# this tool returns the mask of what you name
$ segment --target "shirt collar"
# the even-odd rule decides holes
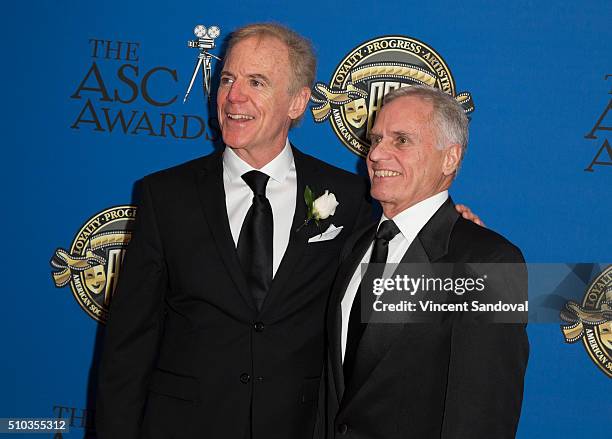
[[[284,148],[275,158],[260,169],[254,168],[239,157],[230,147],[226,147],[223,153],[223,166],[226,174],[230,181],[238,180],[242,181],[241,177],[243,174],[252,170],[258,170],[270,176],[271,179],[279,183],[283,183],[294,164],[294,158],[290,144],[287,138]]]
[[[414,239],[429,220],[448,198],[448,191],[444,190],[406,209],[395,216],[393,220],[400,230],[401,233],[408,242],[412,242]],[[383,213],[379,224],[388,219]]]

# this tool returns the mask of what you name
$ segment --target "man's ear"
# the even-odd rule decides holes
[[[302,87],[291,97],[291,104],[289,110],[289,117],[293,120],[297,119],[303,114],[307,107],[311,94],[311,90],[306,87]]]
[[[454,174],[458,168],[461,161],[463,150],[460,144],[451,144],[444,150],[445,154],[443,165],[443,172],[446,176]]]

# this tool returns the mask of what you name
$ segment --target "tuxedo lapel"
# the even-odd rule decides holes
[[[297,178],[296,201],[288,245],[280,264],[275,275],[270,289],[263,304],[261,312],[263,316],[280,294],[294,270],[307,245],[306,227],[297,232],[297,230],[303,223],[307,216],[307,210],[304,198],[304,193],[306,185],[312,185],[316,180],[318,172],[317,168],[313,166],[310,160],[296,148],[292,148]]]
[[[378,364],[389,350],[400,334],[403,330],[405,325],[400,323],[369,323],[365,329],[356,353],[354,369],[351,381],[348,385],[344,397],[344,401],[350,401],[367,380]],[[426,263],[430,262],[426,252],[423,247],[420,240],[417,237],[412,243],[402,258],[401,262]]]
[[[220,256],[238,291],[248,306],[255,310],[256,308],[252,295],[248,287],[246,279],[242,270],[233,239],[227,214],[223,178],[222,153],[216,153],[206,158],[204,165],[198,172],[197,179],[198,191],[203,211]]]
[[[372,241],[375,233],[377,224],[373,224],[355,234],[360,235],[347,258],[340,267],[336,277],[336,283],[332,290],[332,296],[329,307],[330,318],[328,319],[328,323],[330,330],[329,345],[332,362],[332,369],[336,386],[338,401],[342,399],[345,388],[342,360],[341,331],[342,329],[342,313],[341,304],[351,279],[355,271],[360,269],[359,264]]]
[[[455,224],[459,217],[459,215],[455,209],[455,205],[450,196],[436,212],[423,228],[418,235],[419,240],[430,261],[435,262],[444,257],[448,252],[451,234]],[[404,261],[408,263],[413,261]]]
[[[344,396],[344,401],[349,402],[364,384],[404,329],[406,325],[397,323],[371,323],[366,327],[357,351],[352,379],[347,387]],[[458,216],[450,197],[436,212],[415,238],[402,258],[400,263],[418,263],[425,264],[438,261],[447,254],[451,233]]]

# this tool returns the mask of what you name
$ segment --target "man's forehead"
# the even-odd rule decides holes
[[[379,121],[383,122],[388,130],[390,125],[396,126],[411,125],[421,122],[429,122],[433,114],[433,103],[416,96],[403,96],[395,99],[383,106],[374,124],[375,128]]]
[[[282,52],[288,54],[288,47],[283,41],[272,35],[263,34],[259,35],[255,35],[247,37],[239,41],[226,53],[225,59],[226,63],[231,56],[233,52],[246,46],[248,46],[250,50],[258,51],[267,50],[272,50]]]
[[[269,78],[277,73],[286,75],[289,68],[288,54],[288,50],[283,54],[284,43],[276,38],[265,36],[252,36],[240,41],[226,54],[221,74],[237,75],[253,77],[262,77]]]
[[[408,113],[420,112],[429,115],[433,110],[433,103],[430,101],[420,96],[416,95],[407,95],[398,97],[385,105],[400,108]],[[385,107],[383,105],[383,110]]]

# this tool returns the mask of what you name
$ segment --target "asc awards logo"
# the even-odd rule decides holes
[[[582,341],[591,359],[608,377],[612,378],[612,265],[610,265],[594,279],[586,291],[581,305],[573,301],[568,301],[561,312],[560,317],[565,323],[561,326],[566,342],[571,343]]]
[[[136,213],[136,206],[124,205],[107,209],[91,217],[76,234],[69,251],[58,248],[51,260],[51,265],[55,270],[52,274],[55,285],[60,288],[69,284],[73,295],[77,302],[89,316],[102,323],[106,323],[110,301],[118,281],[120,269],[125,250],[130,241],[132,228]]]
[[[333,74],[329,85],[318,82],[314,87],[311,99],[315,105],[311,110],[315,121],[320,123],[329,120],[338,138],[352,151],[361,156],[367,155],[369,148],[368,136],[378,112],[381,108],[384,96],[391,90],[412,85],[425,85],[437,88],[456,98],[467,113],[473,112],[474,107],[470,93],[464,92],[457,94],[450,70],[441,56],[423,42],[413,38],[395,35],[376,38],[365,42],[354,49],[340,62]]]

